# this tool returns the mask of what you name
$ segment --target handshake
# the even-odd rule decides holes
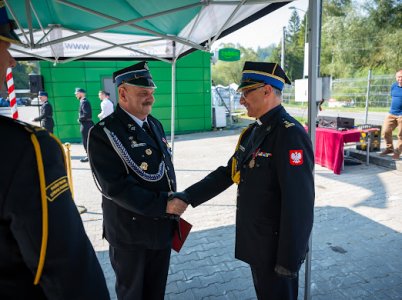
[[[189,203],[190,203],[188,197],[185,193],[186,192],[174,192],[176,193],[172,193],[169,195],[166,209],[166,213],[181,216],[187,208]]]

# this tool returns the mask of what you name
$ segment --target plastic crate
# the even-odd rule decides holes
[[[378,151],[380,151],[381,141],[381,126],[377,125],[367,124],[362,124],[357,126],[358,129],[365,130],[374,128],[378,128],[378,130],[372,131],[366,131],[361,132],[360,139],[359,143],[356,145],[356,149],[359,150],[365,151],[367,150],[367,146],[368,138],[370,138],[370,143],[369,152]]]

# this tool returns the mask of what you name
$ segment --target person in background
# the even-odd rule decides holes
[[[101,102],[100,107],[101,105],[101,111],[98,115],[98,118],[101,120],[113,113],[114,109],[113,103],[109,98],[110,94],[108,92],[101,90],[103,91],[99,91],[98,95]]]
[[[91,168],[102,192],[102,199],[104,236],[109,243],[109,256],[116,275],[116,291],[118,299],[164,299],[165,290],[169,266],[173,234],[177,224],[176,220],[169,217],[167,213],[181,214],[183,210],[175,205],[183,201],[168,201],[168,195],[176,190],[176,180],[171,153],[162,124],[154,117],[150,115],[155,100],[154,93],[156,87],[146,62],[142,62],[113,73],[113,79],[118,89],[118,104],[114,113],[96,124],[89,133],[88,152]]]
[[[381,152],[379,156],[385,156],[388,154],[392,154],[392,160],[399,160],[400,156],[402,152],[402,68],[396,72],[396,81],[391,86],[390,94],[391,96],[391,104],[389,113],[384,121],[383,128],[383,137],[385,141],[386,145],[386,149]],[[398,128],[397,137],[398,139],[396,148],[394,150],[392,133],[395,128]]]
[[[40,110],[40,115],[32,120],[36,122],[40,121],[41,122],[41,126],[51,133],[53,133],[54,124],[53,115],[53,109],[51,105],[48,100],[48,93],[45,91],[39,91],[38,95],[39,99],[42,103]]]
[[[86,153],[87,153],[87,146],[88,134],[90,129],[94,124],[92,120],[92,110],[90,102],[87,100],[86,95],[86,91],[83,89],[79,87],[75,89],[75,94],[76,98],[80,101],[79,112],[79,118],[78,120],[80,124],[80,130],[82,138],[82,142]],[[88,162],[88,156],[85,157],[79,160],[82,162]]]
[[[0,155],[3,159],[0,172],[0,299],[100,299],[105,300],[110,299],[104,276],[98,260],[84,229],[82,221],[73,200],[67,178],[63,151],[59,140],[42,128],[38,127],[6,117],[0,116],[0,134],[2,141],[0,148]],[[16,63],[8,50],[10,43],[21,44],[14,30],[14,21],[9,20],[4,2],[0,0],[0,79],[5,81],[7,68],[15,67]]]
[[[227,165],[219,167],[199,182],[189,187],[183,192],[170,195],[175,200],[179,199],[195,207],[216,196],[234,183],[238,184],[237,195],[236,228],[235,257],[250,265],[255,288],[258,299],[282,299],[298,299],[298,273],[308,251],[308,243],[313,223],[313,213],[315,196],[313,171],[314,165],[314,157],[311,141],[303,126],[286,112],[285,108],[281,105],[283,85],[291,82],[277,63],[257,62],[245,62],[242,74],[242,78],[238,91],[242,92],[240,103],[246,107],[249,116],[256,118],[256,122],[244,130],[240,137],[234,154],[229,160]]]

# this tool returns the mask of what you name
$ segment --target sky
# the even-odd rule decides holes
[[[212,49],[217,49],[221,43],[238,43],[244,47],[256,49],[259,47],[266,47],[273,43],[278,44],[281,40],[283,27],[286,27],[293,11],[294,10],[288,8],[293,6],[299,9],[297,11],[302,21],[308,6],[308,0],[296,0],[292,2],[250,24],[223,38],[218,40],[212,45]]]

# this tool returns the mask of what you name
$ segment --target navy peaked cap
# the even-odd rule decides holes
[[[113,81],[117,87],[124,83],[131,85],[148,88],[157,88],[153,80],[148,66],[146,61],[143,61],[136,64],[113,73]]]
[[[1,40],[12,43],[21,45],[22,44],[18,36],[14,31],[14,29],[17,29],[16,22],[8,18],[8,14],[7,13],[5,4],[3,0],[0,0],[0,40]]]
[[[242,79],[237,91],[241,92],[243,90],[250,89],[258,86],[262,83],[270,85],[282,91],[285,83],[287,84],[291,84],[289,79],[281,67],[277,63],[261,62],[252,62],[246,61],[242,73]]]
[[[48,93],[45,91],[39,91],[38,96],[44,96],[48,97]]]

